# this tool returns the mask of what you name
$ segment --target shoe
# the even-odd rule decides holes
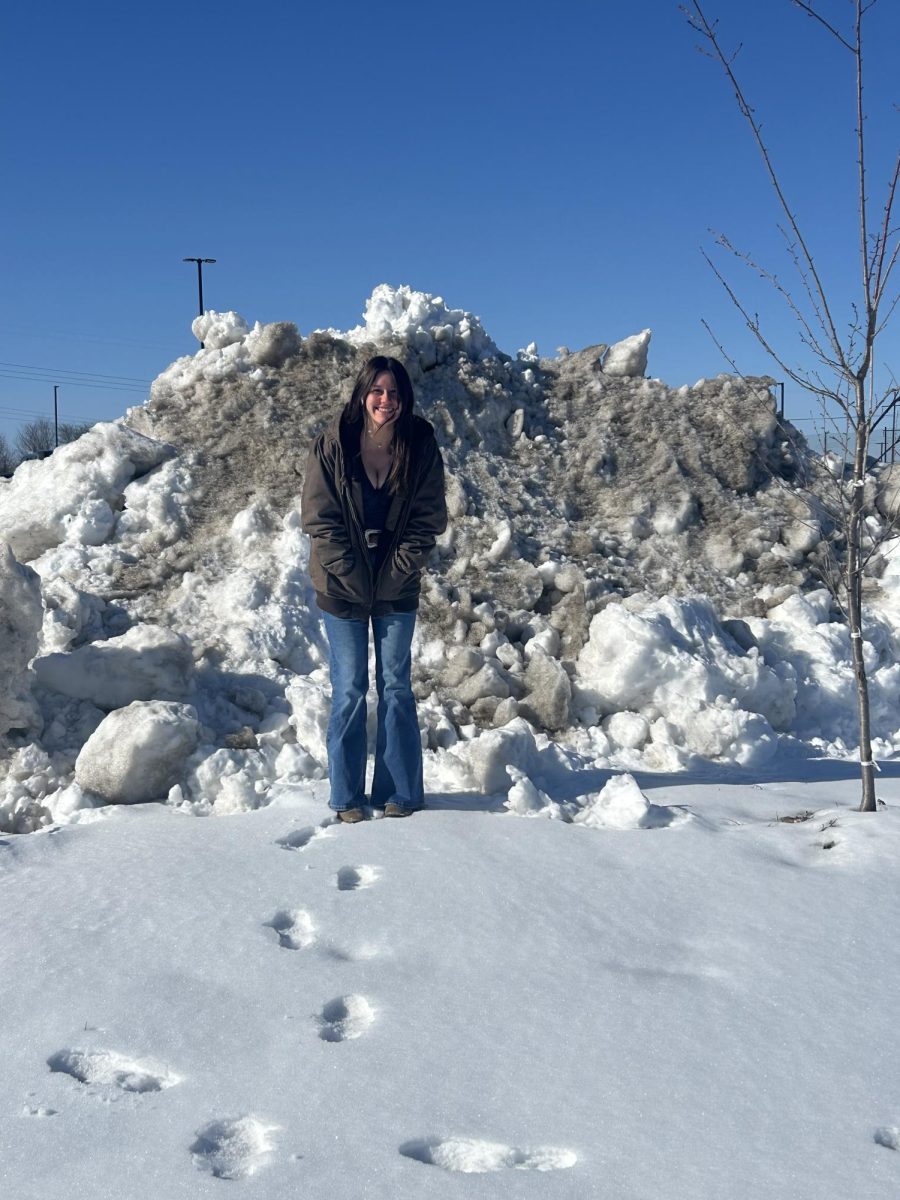
[[[338,811],[336,814],[338,820],[345,823],[355,823],[365,820],[365,815],[361,807],[354,807],[347,809]]]
[[[384,817],[407,817],[412,815],[416,810],[402,807],[394,802],[388,802],[384,808]]]

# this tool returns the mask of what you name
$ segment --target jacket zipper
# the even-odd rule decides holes
[[[342,489],[346,503],[356,527],[359,539],[359,543],[364,553],[364,557],[369,577],[370,593],[370,610],[374,607],[375,593],[375,578],[361,521],[357,512],[346,477],[342,470]]]

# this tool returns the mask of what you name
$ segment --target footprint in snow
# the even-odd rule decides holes
[[[361,995],[349,995],[335,998],[325,1005],[319,1018],[321,1039],[330,1042],[339,1042],[360,1037],[373,1023],[375,1015],[367,999]]]
[[[194,1164],[200,1170],[210,1172],[215,1178],[228,1179],[240,1179],[252,1175],[269,1160],[274,1144],[271,1136],[279,1126],[269,1125],[252,1116],[246,1116],[235,1119],[222,1119],[213,1121],[200,1130],[190,1149]]]
[[[310,915],[303,909],[284,909],[277,912],[264,926],[276,932],[281,947],[291,950],[300,950],[309,947],[315,940],[314,926]]]
[[[508,1169],[546,1171],[573,1167],[578,1157],[570,1150],[554,1147],[542,1147],[522,1149],[478,1139],[449,1138],[410,1141],[399,1147],[400,1154],[422,1163],[437,1166],[450,1171],[466,1173],[484,1173]]]
[[[364,942],[354,946],[343,946],[333,943],[325,944],[322,948],[324,955],[338,962],[363,962],[390,957],[390,952],[380,945],[369,942]]]
[[[327,827],[333,822],[328,821],[318,826],[309,826],[289,832],[276,840],[276,844],[285,849],[298,851],[303,849],[319,838],[330,836],[327,831]]]
[[[360,890],[370,887],[380,876],[376,867],[368,865],[360,865],[358,866],[345,866],[338,871],[336,879],[338,889],[343,891]]]
[[[51,1072],[66,1073],[85,1085],[115,1087],[123,1091],[137,1093],[156,1092],[180,1083],[180,1077],[161,1065],[149,1060],[137,1060],[111,1050],[82,1051],[83,1050],[60,1050],[46,1059]]]

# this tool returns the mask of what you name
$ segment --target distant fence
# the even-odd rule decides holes
[[[895,464],[900,458],[900,388],[896,388],[882,413],[873,424],[869,458],[877,464]],[[838,421],[826,422],[820,417],[785,417],[784,383],[776,383],[772,388],[774,402],[779,418],[799,428],[813,445],[817,443],[822,454],[828,452],[830,439],[833,448],[845,451],[845,445],[837,431]],[[826,424],[831,424],[835,431],[830,434]]]

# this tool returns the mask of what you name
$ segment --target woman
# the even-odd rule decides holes
[[[411,647],[424,563],[447,522],[442,461],[431,424],[414,414],[414,394],[407,371],[397,359],[380,355],[367,360],[338,419],[317,438],[310,451],[302,498],[302,526],[311,538],[310,571],[330,647],[332,706],[327,738],[332,807],[344,822],[364,819],[369,625],[374,639],[377,700],[377,730],[371,804],[391,817],[404,817],[424,806],[421,745],[415,703],[410,681]]]

